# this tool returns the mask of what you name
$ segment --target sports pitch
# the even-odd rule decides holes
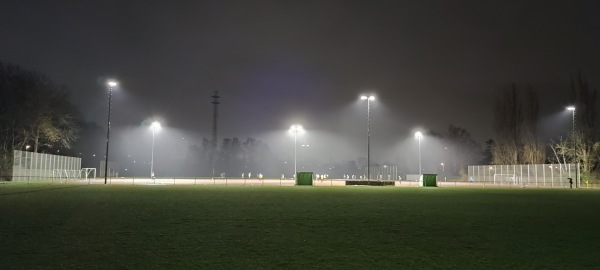
[[[343,187],[165,186],[5,184],[0,187],[0,269],[596,269],[600,268],[600,190],[555,190],[533,189]]]

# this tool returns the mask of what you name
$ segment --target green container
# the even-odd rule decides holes
[[[436,177],[437,179],[437,174],[423,174],[423,186],[426,187],[437,187],[437,182]]]
[[[313,172],[297,172],[296,183],[296,185],[305,185],[312,186],[313,184]]]

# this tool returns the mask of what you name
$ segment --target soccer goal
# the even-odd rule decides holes
[[[515,175],[517,174],[494,174],[494,183],[498,183],[501,184],[505,183],[510,184],[516,184],[518,180],[518,177]]]
[[[57,169],[53,170],[53,177],[62,180],[60,181],[67,180],[84,180],[89,182],[91,178],[96,178],[96,168],[83,168],[79,170],[63,170]]]

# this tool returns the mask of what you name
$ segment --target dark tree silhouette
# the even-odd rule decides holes
[[[78,136],[79,129],[77,124],[80,118],[77,111],[69,100],[69,91],[63,86],[58,86],[42,75],[35,72],[23,69],[18,66],[0,62],[0,155],[3,161],[0,165],[3,174],[6,174],[11,165],[12,154],[13,150],[24,150],[28,144],[36,152],[43,152],[58,148],[70,148]]]

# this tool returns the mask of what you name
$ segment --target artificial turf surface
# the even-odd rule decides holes
[[[137,186],[5,184],[0,186],[0,269],[304,269],[600,269],[600,190],[495,189],[359,187],[259,187],[225,186]]]

